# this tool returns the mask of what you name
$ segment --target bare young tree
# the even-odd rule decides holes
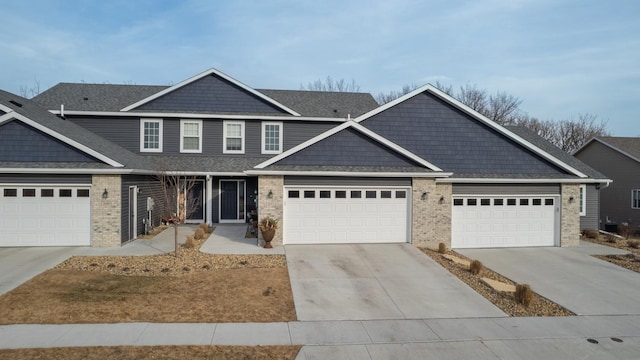
[[[36,78],[34,78],[34,83],[30,86],[24,85],[20,85],[19,92],[20,96],[24,98],[32,98],[40,94],[41,92],[40,85],[40,81]]]
[[[381,105],[385,104],[394,100],[404,95],[413,91],[420,87],[416,84],[413,83],[411,84],[404,85],[400,91],[396,91],[392,90],[392,91],[386,93],[382,92],[376,96],[376,101]]]
[[[155,176],[157,180],[161,185],[162,196],[160,205],[165,216],[163,218],[169,219],[174,228],[174,249],[176,256],[179,247],[178,238],[178,226],[191,216],[202,202],[202,194],[196,194],[194,190],[199,180],[196,176],[179,174],[166,171],[160,171]]]
[[[301,84],[300,86],[300,90],[318,91],[333,92],[360,92],[360,87],[353,78],[350,83],[344,79],[334,80],[330,75],[324,80],[319,79],[313,82],[309,82],[306,87]]]

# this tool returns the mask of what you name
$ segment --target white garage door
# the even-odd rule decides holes
[[[409,212],[409,188],[301,188],[285,187],[284,219],[284,244],[377,243],[408,242],[409,236],[408,224]]]
[[[557,244],[559,216],[558,201],[556,196],[465,196],[461,197],[454,197],[452,212],[452,248],[459,248],[523,247],[540,246],[553,246]]]
[[[90,188],[73,186],[14,186],[0,185],[0,246],[6,247],[21,246],[67,246],[90,245]]]

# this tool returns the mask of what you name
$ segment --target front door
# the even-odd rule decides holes
[[[220,222],[245,222],[245,180],[220,180]]]
[[[194,223],[199,223],[204,222],[204,214],[204,181],[198,180],[194,182],[187,196],[187,203],[192,209],[187,212],[187,222]]]
[[[128,217],[129,221],[128,226],[129,224],[129,240],[135,239],[137,235],[137,186],[129,186],[129,193],[128,202],[129,213]]]

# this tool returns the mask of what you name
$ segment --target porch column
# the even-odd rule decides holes
[[[206,178],[206,222],[210,227],[213,223],[212,217],[213,213],[213,189],[212,182],[213,180],[211,175],[207,175]]]

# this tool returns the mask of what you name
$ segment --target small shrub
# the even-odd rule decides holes
[[[184,242],[183,247],[189,249],[193,249],[195,246],[194,237],[192,236],[188,236],[186,239],[185,244]]]
[[[628,240],[627,243],[628,246],[634,249],[639,249],[640,247],[640,241],[636,240]]]
[[[199,240],[204,239],[205,233],[205,231],[201,228],[197,228],[194,234],[194,238],[197,240]]]
[[[470,269],[471,274],[476,275],[480,274],[484,267],[482,263],[478,260],[473,260],[470,264],[469,271]]]
[[[206,223],[203,223],[199,225],[199,228],[206,232],[208,231],[209,227]]]
[[[605,237],[605,241],[609,243],[616,243],[616,236],[611,234],[607,234]]]
[[[633,233],[633,229],[631,225],[627,223],[622,223],[620,227],[619,228],[619,234],[625,238],[625,239],[629,239],[629,238]]]
[[[443,243],[439,243],[438,250],[438,252],[442,254],[446,253],[446,245]]]
[[[597,239],[599,235],[599,231],[594,229],[587,229],[583,231],[583,235],[587,238],[593,239]]]
[[[517,284],[515,294],[514,294],[516,302],[525,306],[525,307],[529,307],[533,299],[533,292],[531,289],[530,285],[526,284]]]
[[[202,269],[208,270],[212,267],[210,265],[206,264],[202,266]]]

